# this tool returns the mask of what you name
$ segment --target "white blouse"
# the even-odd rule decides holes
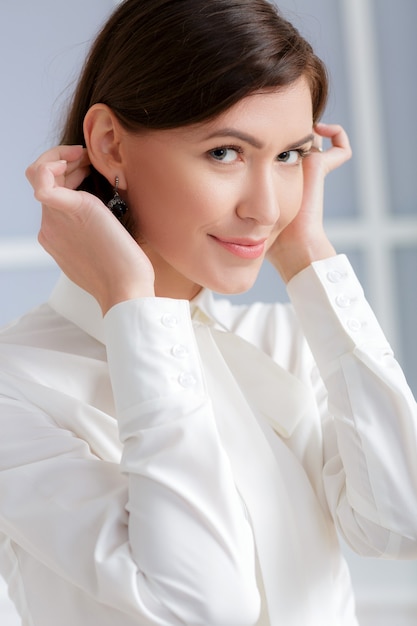
[[[162,298],[147,298],[120,303],[103,317],[94,299],[62,276],[48,303],[27,315],[0,333],[0,572],[5,576],[25,626],[140,626],[353,626],[357,624],[348,570],[339,549],[337,531],[359,554],[397,558],[417,558],[417,412],[415,400],[345,256],[314,263],[287,285],[292,304],[235,306],[204,291],[192,302]]]

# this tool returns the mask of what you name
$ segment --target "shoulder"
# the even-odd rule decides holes
[[[66,355],[74,355],[100,359],[99,354],[104,351],[102,346],[75,324],[54,310],[49,304],[45,303],[30,311],[1,329],[0,330],[0,362],[9,370],[20,363],[31,362],[35,370],[39,359],[43,359],[45,355],[54,356],[53,360],[62,358]]]

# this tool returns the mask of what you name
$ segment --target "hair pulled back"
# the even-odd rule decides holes
[[[84,144],[83,121],[89,107],[99,102],[109,106],[126,129],[139,132],[145,129],[166,129],[197,123],[216,116],[249,94],[273,87],[281,88],[305,76],[311,88],[314,122],[320,117],[326,102],[328,85],[325,67],[308,43],[268,0],[125,0],[114,12],[97,37],[85,64],[68,116],[62,139],[64,144]],[[103,199],[112,191],[107,182],[94,170],[83,186]]]

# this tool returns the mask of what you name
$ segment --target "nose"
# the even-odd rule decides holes
[[[241,219],[251,219],[262,225],[269,226],[275,225],[280,216],[277,184],[273,172],[267,171],[251,175],[247,174],[242,195],[238,204],[236,212]]]

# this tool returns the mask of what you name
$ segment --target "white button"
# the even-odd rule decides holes
[[[333,283],[337,283],[341,281],[344,277],[343,274],[336,270],[332,270],[327,273],[327,278],[329,282]]]
[[[161,317],[161,322],[165,327],[169,328],[173,328],[178,325],[178,320],[175,315],[174,315],[170,313],[166,313]]]
[[[172,353],[174,357],[179,358],[181,359],[186,357],[189,353],[189,351],[187,347],[181,344],[177,344],[172,347],[171,352]]]
[[[336,297],[335,301],[338,307],[345,308],[351,305],[351,299],[347,296],[343,294],[341,294]]]
[[[352,318],[347,321],[347,325],[350,330],[354,332],[359,332],[357,331],[361,330],[362,326],[361,322],[358,319]]]
[[[192,374],[185,372],[184,372],[179,375],[178,380],[179,383],[182,387],[187,388],[194,386],[197,382],[195,378]]]

